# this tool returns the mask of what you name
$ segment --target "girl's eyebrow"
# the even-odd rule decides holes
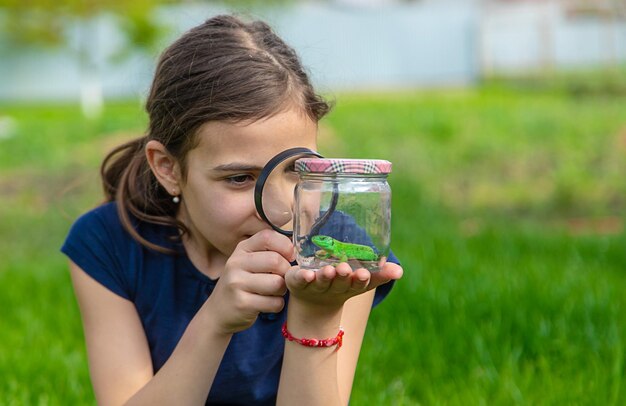
[[[212,169],[213,171],[228,172],[245,171],[243,172],[257,171],[261,171],[262,169],[261,167],[249,164],[243,163],[238,163],[230,163],[216,166]]]

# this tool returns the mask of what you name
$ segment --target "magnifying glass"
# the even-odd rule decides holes
[[[262,170],[256,183],[254,193],[255,207],[260,217],[276,231],[291,238],[293,234],[294,220],[294,193],[299,177],[294,167],[295,161],[301,158],[323,158],[319,153],[304,147],[298,147],[286,150],[273,157]],[[317,227],[321,226],[333,211],[337,200],[337,196],[335,192],[331,204],[331,208],[322,217],[317,220]]]

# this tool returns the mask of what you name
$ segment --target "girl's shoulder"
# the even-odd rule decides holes
[[[141,244],[133,238],[126,226],[122,223],[116,202],[107,202],[96,207],[79,216],[70,229],[68,238],[87,238],[90,240],[98,239],[96,240],[126,247],[140,246]],[[150,241],[160,245],[170,245],[172,238],[164,238],[164,236],[170,236],[175,232],[171,227],[155,224],[143,222],[129,214],[130,222],[128,226],[133,228],[138,234]]]
[[[74,222],[69,231],[66,242],[71,242],[72,240],[85,241],[93,245],[97,243],[107,245],[115,244],[117,241],[121,246],[131,242],[132,238],[128,232],[123,226],[118,214],[116,202],[109,202],[92,209],[83,214]]]
[[[117,294],[127,299],[132,299],[136,291],[136,282],[146,255],[146,251],[140,243],[133,238],[120,219],[117,205],[113,202],[103,204],[83,214],[74,222],[69,231],[61,250],[64,254],[84,271],[112,291]],[[159,235],[159,226],[150,224],[143,224],[133,221],[137,231],[150,240],[156,240]],[[167,243],[167,239],[161,238],[159,242]]]

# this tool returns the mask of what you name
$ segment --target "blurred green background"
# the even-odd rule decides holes
[[[390,296],[373,314],[358,368],[352,404],[621,404],[625,401],[624,378],[626,242],[623,229],[626,188],[622,177],[626,169],[626,99],[611,95],[570,93],[567,86],[526,88],[503,82],[492,82],[470,90],[335,95],[337,102],[334,112],[323,121],[320,132],[321,151],[328,156],[374,157],[392,160],[395,167],[390,179],[393,191],[393,247],[405,266],[405,276]],[[16,135],[0,141],[0,259],[0,404],[90,404],[92,400],[81,328],[64,257],[57,252],[73,219],[102,200],[97,167],[108,149],[143,132],[147,119],[137,102],[108,103],[100,120],[83,119],[78,105],[3,105],[2,111],[16,120]]]
[[[624,228],[626,153],[626,75],[621,67],[568,74],[555,72],[515,79],[485,79],[470,87],[430,90],[338,92],[327,95],[337,101],[334,111],[320,124],[320,151],[328,157],[376,157],[392,161],[393,219],[392,247],[403,263],[405,274],[388,299],[373,312],[358,367],[351,405],[585,404],[613,405],[626,404],[624,352],[626,341],[626,278],[626,239]],[[99,117],[86,118],[78,103],[0,103],[0,405],[60,405],[93,404],[80,319],[64,258],[58,251],[73,220],[103,200],[97,167],[108,151],[125,140],[142,134],[148,121],[137,100],[108,100]]]

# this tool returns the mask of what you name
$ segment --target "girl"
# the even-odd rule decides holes
[[[294,147],[316,148],[317,123],[329,110],[328,104],[315,93],[295,53],[263,22],[245,23],[232,16],[217,16],[181,36],[160,58],[148,100],[149,128],[146,136],[116,148],[103,162],[102,173],[107,203],[82,216],[73,226],[62,249],[70,259],[71,274],[83,321],[92,382],[98,404],[196,405],[203,404],[297,404],[334,405],[347,403],[370,308],[388,293],[392,281],[401,278],[402,268],[389,261],[379,273],[351,269],[346,263],[314,272],[289,265],[296,258],[292,242],[266,225],[256,214],[252,197],[255,179],[266,162],[279,151]],[[320,348],[300,339],[327,339]]]

